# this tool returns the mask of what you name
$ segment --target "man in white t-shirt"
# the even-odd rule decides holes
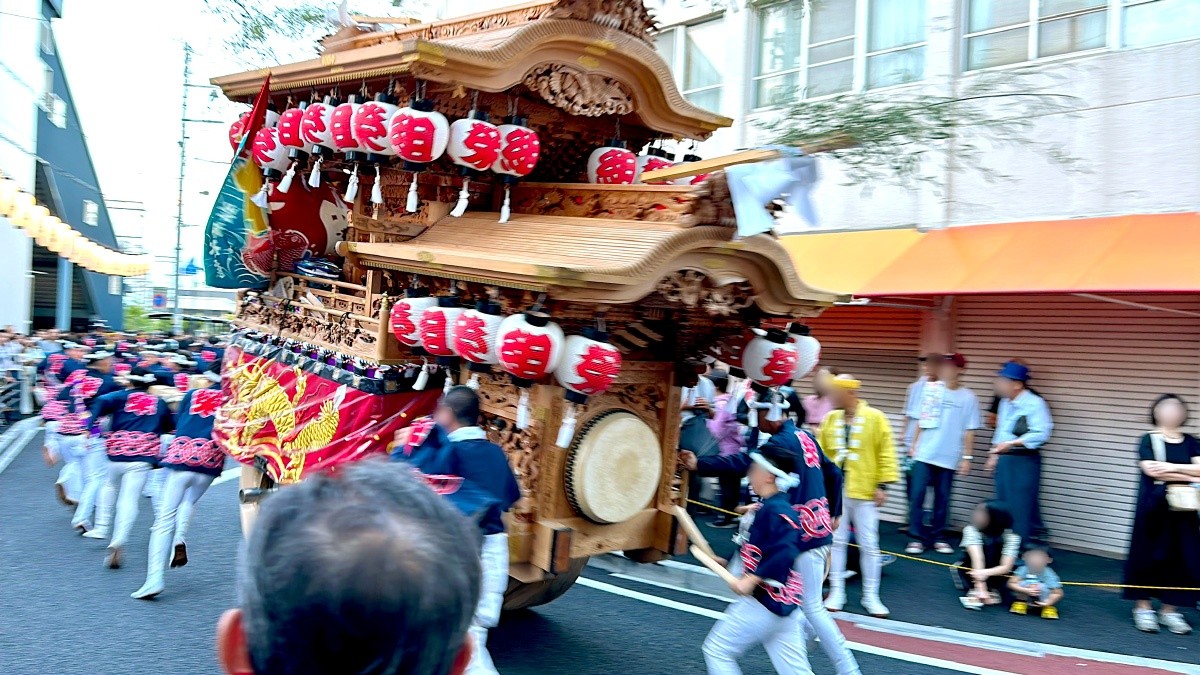
[[[975,430],[981,428],[981,416],[978,401],[974,393],[959,383],[967,361],[960,353],[946,355],[939,365],[938,381],[925,384],[915,414],[916,429],[909,453],[913,461],[910,474],[909,535],[915,539],[906,549],[906,553],[919,554],[931,547],[939,554],[952,555],[956,550],[944,540],[943,536],[947,521],[948,506],[955,472],[965,476],[969,471]],[[926,494],[930,487],[935,491],[931,515],[925,508]],[[924,524],[928,515],[929,525]]]

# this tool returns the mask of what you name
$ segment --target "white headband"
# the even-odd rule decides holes
[[[774,465],[761,454],[757,452],[750,452],[749,455],[755,463],[776,477],[775,482],[777,487],[782,491],[786,492],[800,485],[800,477],[796,474],[787,474]]]

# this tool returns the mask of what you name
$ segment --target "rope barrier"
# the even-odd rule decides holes
[[[1061,581],[1061,586],[1101,588],[1186,592],[1200,592],[1200,588],[1133,585],[1113,583],[1091,582]],[[880,555],[891,555],[897,558],[951,569],[971,570],[967,566],[927,559],[880,549]],[[742,514],[724,509],[711,504],[687,498],[688,503],[706,508],[719,513],[740,518]],[[858,548],[859,544],[851,543],[849,545]]]

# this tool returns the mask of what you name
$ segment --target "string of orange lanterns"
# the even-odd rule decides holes
[[[77,230],[49,213],[49,209],[37,203],[34,196],[22,190],[14,180],[0,175],[0,215],[8,218],[11,223],[40,245],[79,266],[97,273],[127,277],[144,275],[150,271],[149,256],[128,254],[108,248],[89,239]]]

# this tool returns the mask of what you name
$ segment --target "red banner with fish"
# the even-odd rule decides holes
[[[371,393],[270,358],[253,354],[232,345],[226,350],[222,384],[224,400],[214,426],[214,438],[228,454],[244,464],[255,464],[260,457],[266,472],[276,483],[296,483],[307,475],[375,454],[384,454],[396,431],[408,425],[411,421],[432,413],[441,390],[385,394]]]

